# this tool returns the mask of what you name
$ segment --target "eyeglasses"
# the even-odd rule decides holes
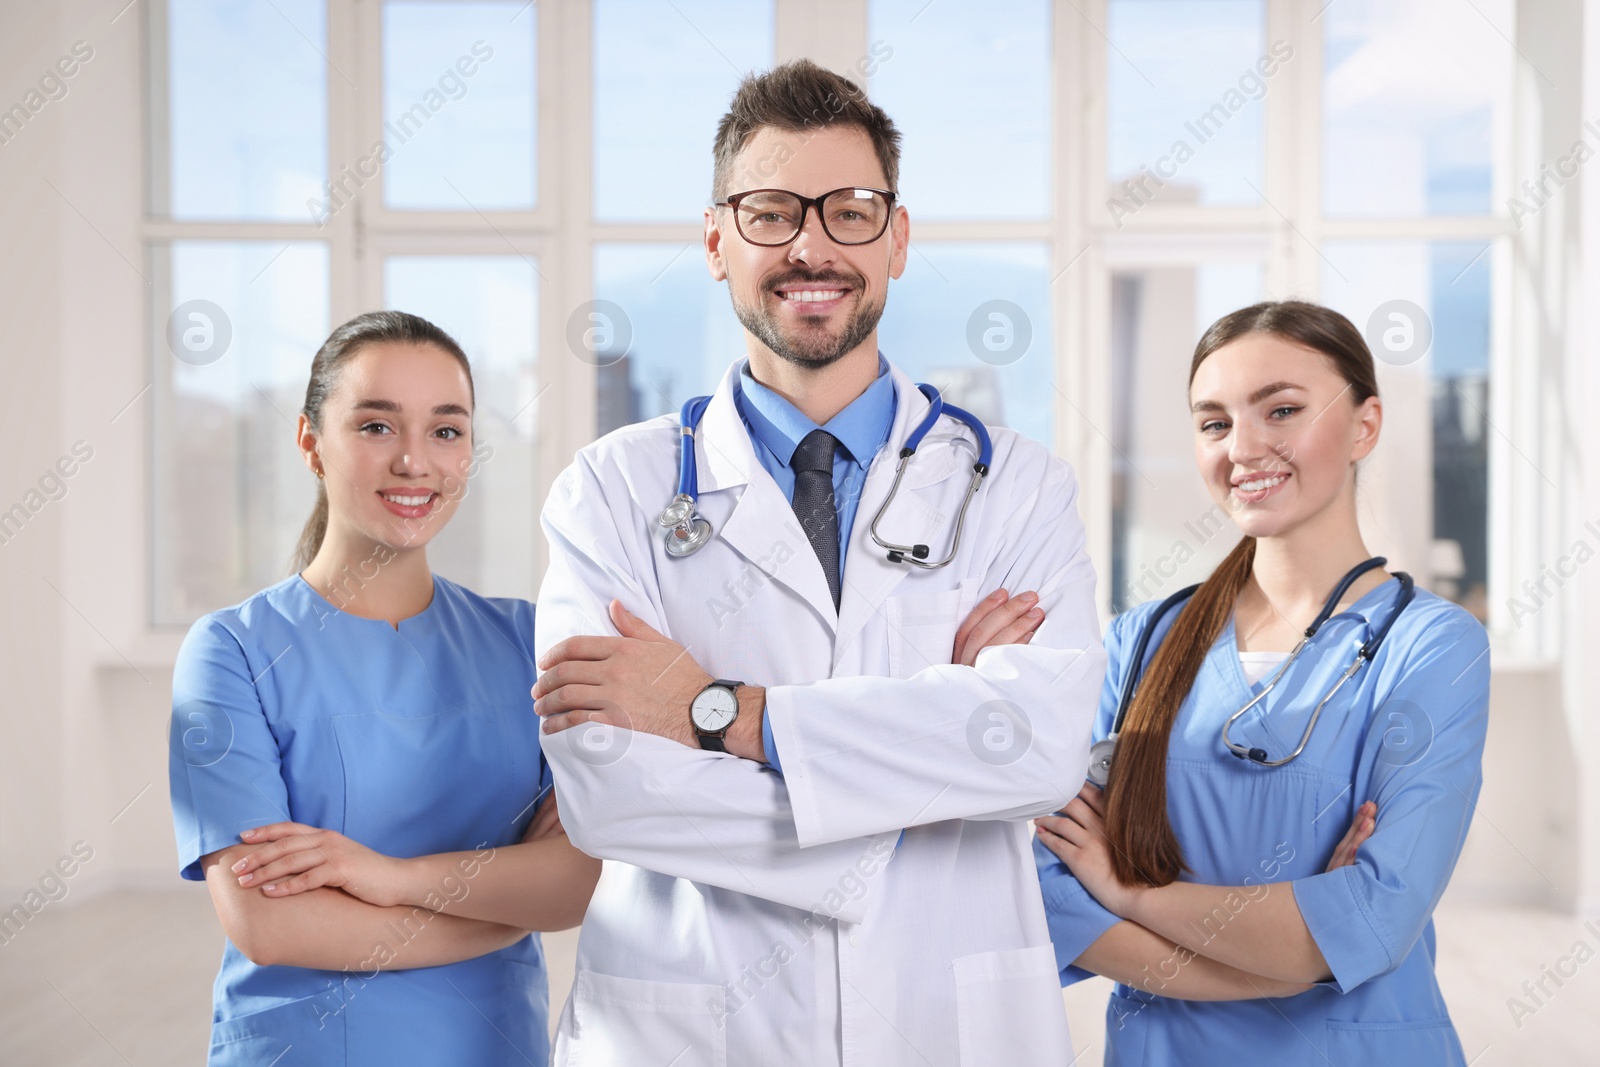
[[[827,236],[840,245],[860,245],[872,242],[885,233],[897,194],[884,190],[846,186],[813,198],[806,198],[785,190],[759,189],[733,194],[713,206],[733,208],[738,233],[749,243],[767,247],[782,246],[792,242],[804,227],[807,210],[815,209]]]

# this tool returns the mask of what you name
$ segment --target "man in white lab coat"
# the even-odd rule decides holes
[[[885,541],[928,545],[935,570],[893,560],[868,535],[888,494],[902,446],[931,404],[876,348],[876,323],[908,253],[909,217],[895,202],[899,133],[854,84],[802,60],[745,80],[717,131],[713,205],[705,214],[705,255],[714,278],[727,281],[749,358],[731,366],[686,445],[698,461],[698,512],[713,525],[710,541],[688,556],[669,556],[658,516],[679,483],[679,420],[667,417],[620,429],[583,450],[556,482],[543,513],[551,560],[539,597],[535,636],[542,676],[534,692],[567,832],[578,847],[608,861],[581,931],[575,986],[559,1023],[556,1063],[594,1065],[1064,1065],[1072,1053],[1025,820],[1059,808],[1081,788],[1104,662],[1073,472],[1038,443],[993,427],[993,469],[972,498],[958,546],[954,526],[974,471],[974,432],[942,415],[919,447],[878,527]],[[1036,590],[1038,604],[1007,602],[1004,627],[1040,625],[1030,639],[1008,645],[1000,623],[956,630],[985,592]]]

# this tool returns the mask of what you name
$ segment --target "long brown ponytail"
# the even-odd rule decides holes
[[[1247,535],[1228,555],[1183,607],[1145,671],[1123,724],[1106,789],[1106,825],[1114,874],[1125,885],[1167,885],[1188,868],[1168,816],[1166,778],[1169,737],[1178,712],[1213,645],[1226,626],[1252,573],[1256,541]],[[1209,327],[1196,346],[1189,374],[1190,384],[1203,361],[1226,344],[1252,333],[1268,333],[1325,355],[1348,384],[1353,404],[1358,405],[1378,393],[1373,358],[1359,330],[1339,312],[1305,301],[1263,302],[1228,314]]]
[[[475,394],[470,363],[461,346],[443,329],[416,315],[389,310],[364,313],[344,323],[332,332],[314,357],[302,412],[316,432],[321,433],[323,404],[336,385],[343,365],[369,345],[386,342],[434,345],[457,360],[466,374],[470,394]],[[304,570],[315,557],[326,534],[329,518],[329,507],[325,485],[319,480],[314,508],[300,535],[291,564],[294,574]]]

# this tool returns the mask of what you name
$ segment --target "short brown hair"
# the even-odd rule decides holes
[[[757,131],[767,126],[795,133],[840,125],[857,127],[869,135],[891,192],[897,190],[900,134],[887,114],[868,100],[864,91],[856,83],[809,60],[800,58],[760,74],[747,75],[742,81],[726,113],[719,122],[714,148],[713,201],[726,197],[733,174],[735,157]],[[772,165],[770,160],[754,165],[757,178],[763,166]]]

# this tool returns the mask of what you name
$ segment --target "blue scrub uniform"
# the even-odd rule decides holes
[[[398,626],[339,612],[297,575],[193,625],[175,665],[170,780],[181,876],[201,881],[200,857],[239,842],[244,829],[287,819],[337,831],[384,854],[398,857],[481,849],[517,844],[531,821],[535,799],[551,779],[539,744],[539,720],[532,710],[534,606],[526,601],[486,599],[437,576],[430,606]],[[395,923],[384,946],[375,945],[370,971],[342,972],[253,964],[229,941],[215,985],[210,1065],[295,1065],[547,1063],[548,989],[541,943],[536,934],[491,954],[446,966],[399,970],[412,929]],[[471,876],[464,873],[438,890],[444,900],[470,890]],[[413,915],[419,928],[432,914],[420,908]]]
[[[1168,812],[1194,883],[1245,887],[1195,933],[1197,950],[1263,892],[1291,892],[1334,977],[1297,997],[1226,1002],[1192,1002],[1159,997],[1161,973],[1175,974],[1176,960],[1151,969],[1153,995],[1118,983],[1107,1008],[1107,1065],[1272,1063],[1316,1067],[1464,1064],[1464,1057],[1434,975],[1435,937],[1431,916],[1460,852],[1479,792],[1488,707],[1489,661],[1487,637],[1481,625],[1462,608],[1419,589],[1374,658],[1326,707],[1303,755],[1281,768],[1265,768],[1231,755],[1219,739],[1224,720],[1262,690],[1244,679],[1231,621],[1211,649],[1172,728],[1167,767]],[[1231,738],[1280,758],[1294,749],[1312,712],[1370,633],[1361,614],[1381,625],[1399,588],[1392,578],[1331,619],[1269,697],[1234,725]],[[1118,919],[1097,904],[1057,858],[1036,841],[1036,858],[1063,985],[1090,976],[1072,962]],[[1096,740],[1108,736],[1133,643],[1156,605],[1149,602],[1114,619],[1106,642],[1108,669],[1095,729]],[[1359,805],[1370,798],[1378,804],[1377,827],[1353,866],[1323,872]]]

